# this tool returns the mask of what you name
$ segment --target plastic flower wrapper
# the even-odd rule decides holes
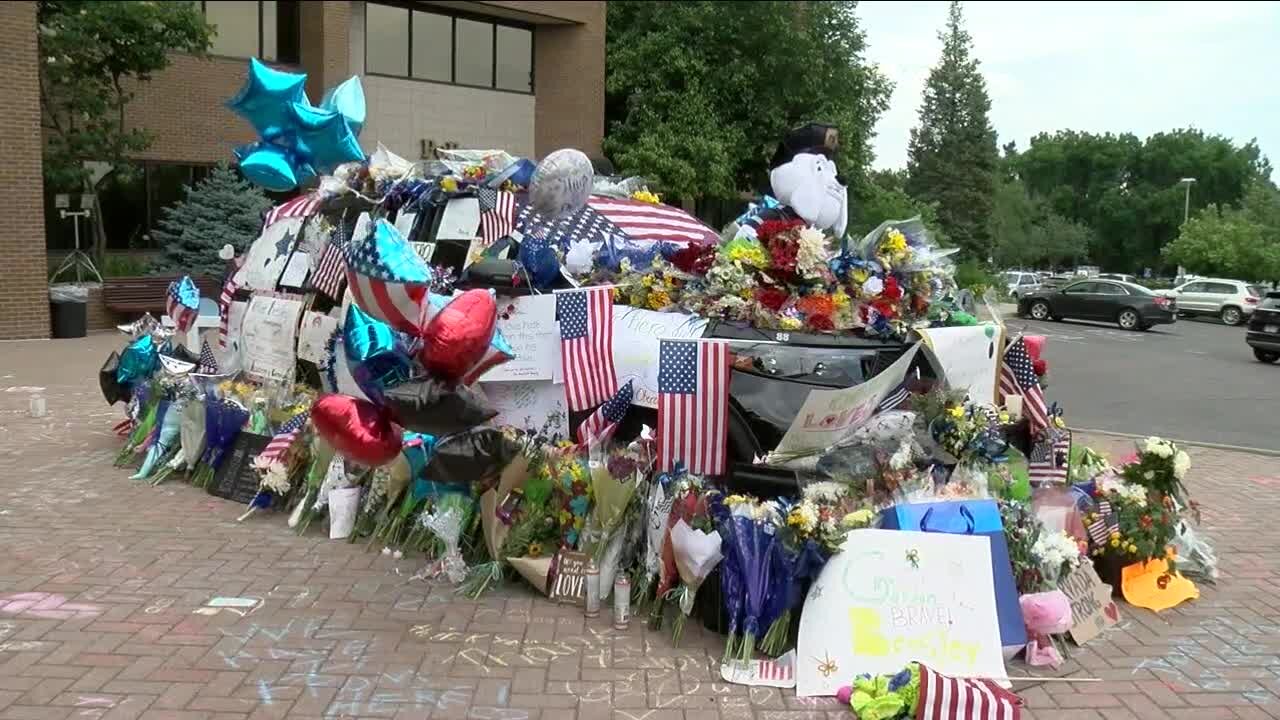
[[[680,611],[673,626],[673,643],[678,645],[685,618],[691,614],[696,594],[706,578],[723,557],[721,551],[722,539],[715,529],[708,532],[692,527],[681,518],[670,530],[670,541],[681,584],[673,590]]]
[[[1218,558],[1212,545],[1192,527],[1190,523],[1184,520],[1178,523],[1172,545],[1177,557],[1177,570],[1186,577],[1197,582],[1215,585],[1218,577]]]
[[[1088,482],[1092,480],[1110,467],[1110,463],[1105,456],[1090,448],[1080,445],[1073,445],[1069,465],[1069,479],[1071,483],[1076,484]]]
[[[777,507],[772,503],[742,496],[731,496],[725,500],[731,514],[726,522],[730,527],[726,557],[734,554],[741,574],[743,599],[741,637],[737,650],[741,660],[748,660],[755,649],[755,644],[775,618],[768,601],[774,584],[780,580],[776,575],[779,561],[775,555],[781,551],[778,529],[782,523]]]
[[[430,514],[421,519],[422,526],[443,544],[443,551],[429,570],[437,578],[442,576],[455,585],[463,582],[467,575],[467,567],[460,550],[460,538],[472,515],[474,503],[469,494],[454,491],[443,493],[435,499],[434,506]]]
[[[304,532],[309,524],[315,511],[314,506],[315,499],[321,491],[321,487],[336,456],[336,450],[316,434],[312,440],[310,451],[310,462],[305,476],[303,493],[288,520],[288,526],[297,530],[300,534]]]
[[[157,465],[166,465],[171,451],[175,450],[179,436],[184,402],[176,400],[163,402],[157,413],[160,419],[157,426],[154,430],[141,469],[129,479],[146,479],[157,469]]]
[[[1041,575],[1047,583],[1055,586],[1080,564],[1082,557],[1082,542],[1065,532],[1052,532],[1042,528],[1039,536],[1032,546],[1031,552],[1038,559]]]
[[[590,470],[594,502],[588,524],[594,530],[595,544],[583,547],[594,555],[600,575],[601,600],[609,598],[623,552],[623,538],[638,513],[632,510],[641,503],[638,495],[653,465],[653,441],[642,437],[622,448],[616,444],[605,453],[603,442],[590,445]]]
[[[206,448],[201,460],[202,466],[193,479],[193,484],[197,487],[205,487],[212,478],[225,455],[229,451],[249,417],[249,412],[244,405],[233,399],[209,400],[205,407],[205,426]]]
[[[646,601],[650,595],[649,590],[654,586],[662,565],[662,550],[668,527],[668,521],[674,499],[675,488],[671,486],[672,476],[684,472],[679,464],[674,472],[662,474],[651,483],[645,505],[645,552],[643,558],[644,574],[636,585],[636,597]]]
[[[836,695],[838,701],[849,704],[858,720],[904,720],[917,718],[920,678],[919,664],[914,662],[908,664],[903,670],[891,675],[870,676],[865,674],[857,677],[852,685],[841,688]]]
[[[148,441],[160,418],[158,414],[162,400],[159,393],[154,392],[147,386],[141,386],[134,396],[137,401],[137,412],[133,428],[128,437],[124,446],[117,455],[114,464],[119,467],[127,463],[140,446]]]
[[[552,480],[552,503],[561,532],[560,547],[577,549],[592,502],[592,486],[585,457],[572,447],[555,450],[548,459],[547,466],[548,473]]]

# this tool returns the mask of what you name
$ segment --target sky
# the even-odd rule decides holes
[[[972,0],[964,3],[965,18],[992,102],[991,119],[1002,145],[1012,139],[1023,149],[1038,132],[1065,129],[1098,132],[1131,132],[1141,137],[1172,128],[1193,127],[1232,138],[1241,144],[1256,137],[1264,154],[1280,165],[1280,2],[997,2]],[[916,124],[924,83],[942,48],[936,33],[946,24],[947,1],[890,2],[885,0],[863,0],[856,10],[869,42],[867,56],[896,84],[889,107],[876,126],[875,168],[904,168],[910,128]]]

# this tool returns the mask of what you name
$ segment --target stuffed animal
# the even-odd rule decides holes
[[[789,132],[780,144],[770,164],[770,182],[774,198],[812,226],[829,231],[837,237],[843,236],[848,220],[847,187],[840,182],[834,160],[838,147],[838,131],[830,126],[810,124]]]

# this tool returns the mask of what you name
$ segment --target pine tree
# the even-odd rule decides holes
[[[153,233],[163,253],[152,268],[152,272],[200,274],[219,276],[225,271],[226,263],[217,256],[224,244],[230,244],[241,254],[259,234],[262,212],[272,204],[260,189],[240,177],[229,167],[221,165],[212,170],[206,178],[194,186],[187,186],[184,200],[164,210],[164,216]]]
[[[916,199],[937,204],[939,221],[950,238],[974,259],[985,262],[992,248],[988,222],[993,206],[998,158],[995,132],[989,120],[990,101],[977,59],[971,56],[973,41],[964,28],[960,1],[952,1],[945,31],[938,36],[944,42],[941,58],[928,77],[919,116],[919,126],[910,131],[907,191]]]

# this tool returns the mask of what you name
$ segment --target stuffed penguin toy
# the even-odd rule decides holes
[[[811,123],[789,131],[780,143],[770,163],[770,181],[772,196],[783,206],[763,209],[758,218],[781,217],[798,217],[815,227],[831,233],[838,238],[843,236],[847,223],[847,187],[840,182],[834,161],[839,147],[838,130],[832,126]]]

